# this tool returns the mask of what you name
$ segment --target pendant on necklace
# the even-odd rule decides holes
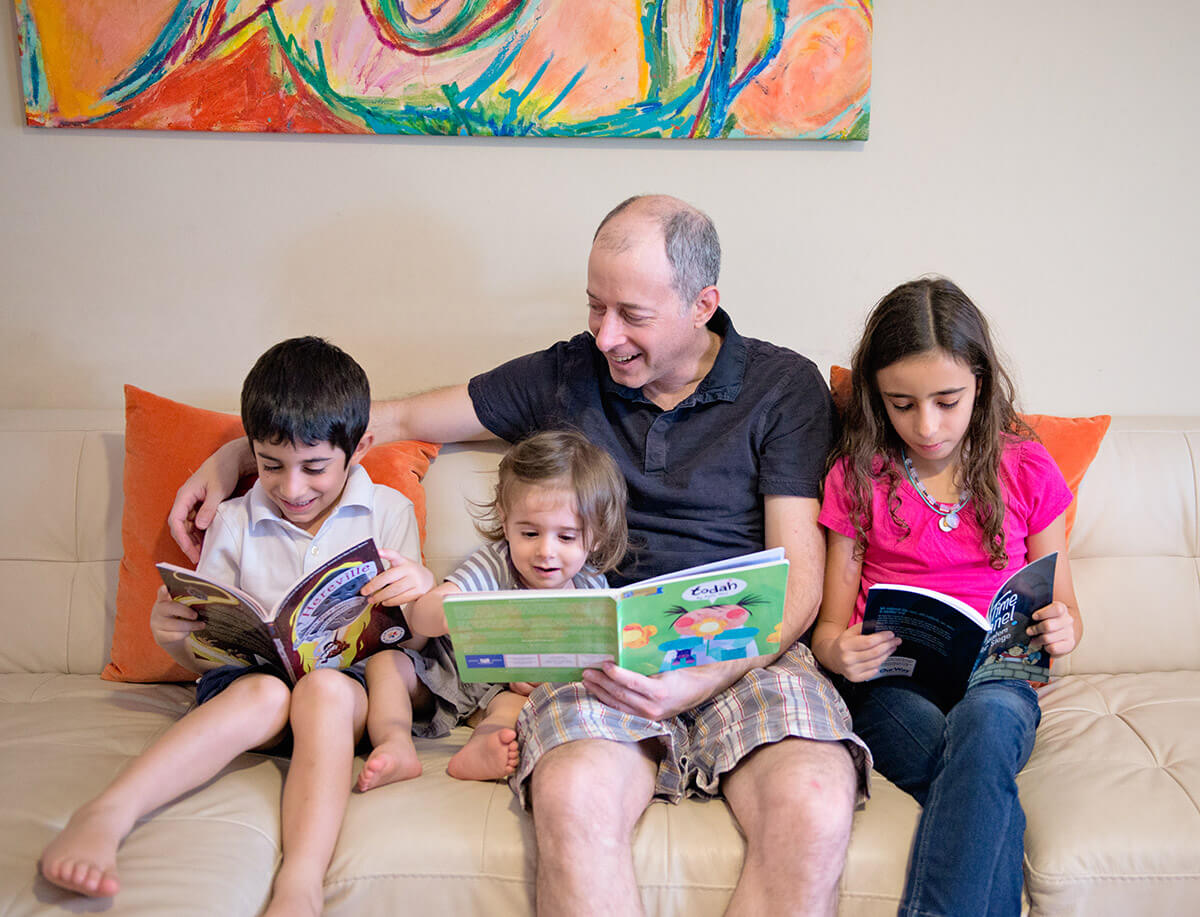
[[[959,522],[957,510],[940,517],[938,524],[939,529],[946,533],[950,533],[958,527]]]

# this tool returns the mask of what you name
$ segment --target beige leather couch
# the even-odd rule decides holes
[[[179,685],[126,685],[100,681],[112,625],[120,545],[122,419],[119,413],[0,411],[0,483],[4,521],[0,528],[0,743],[0,914],[250,915],[262,908],[278,856],[278,800],[286,761],[248,753],[214,781],[144,820],[120,849],[123,889],[113,901],[89,902],[61,892],[36,876],[35,858],[71,812],[190,706],[191,690]],[[1028,819],[1026,878],[1031,912],[1048,915],[1194,914],[1200,912],[1200,702],[1200,422],[1199,418],[1116,419],[1082,487],[1071,556],[1086,626],[1085,640],[1043,693],[1044,717],[1034,754],[1019,781]],[[532,913],[534,867],[532,826],[504,784],[464,784],[445,777],[444,763],[465,738],[463,730],[446,740],[418,742],[425,770],[421,778],[352,798],[326,882],[327,913],[338,915],[448,914],[499,917]],[[638,826],[634,854],[647,912],[658,915],[721,914],[740,869],[743,844],[724,804],[653,805]],[[841,891],[841,914],[894,914],[917,810],[915,803],[876,776],[872,800],[858,813]],[[476,544],[462,498],[485,492],[497,450],[450,447],[436,460],[429,476],[429,562],[438,574],[446,572]]]

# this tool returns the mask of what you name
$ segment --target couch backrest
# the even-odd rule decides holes
[[[4,516],[0,531],[0,672],[98,673],[108,659],[121,548],[120,533],[123,444],[121,412],[0,410],[0,498]],[[1078,594],[1085,619],[1085,638],[1078,651],[1055,667],[1058,674],[1183,669],[1200,669],[1200,512],[1200,418],[1117,418],[1082,484],[1071,554]],[[429,518],[425,560],[440,578],[478,545],[466,503],[487,499],[502,448],[499,443],[445,447],[425,480]]]

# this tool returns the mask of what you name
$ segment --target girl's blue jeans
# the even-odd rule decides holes
[[[899,915],[952,917],[1020,915],[1025,821],[1014,778],[1030,756],[1040,715],[1036,692],[1026,681],[1002,680],[978,684],[946,712],[906,678],[887,678],[848,686],[847,697],[857,733],[871,749],[876,769],[924,806],[914,839]]]

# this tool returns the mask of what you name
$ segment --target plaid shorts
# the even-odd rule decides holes
[[[852,732],[850,715],[840,695],[819,669],[808,647],[797,643],[773,664],[752,671],[705,703],[667,720],[655,721],[619,711],[588,694],[582,683],[546,685],[537,688],[521,712],[517,727],[521,753],[518,769],[508,780],[523,806],[528,806],[528,781],[541,757],[550,750],[568,742],[589,738],[631,743],[657,738],[661,745],[654,797],[676,803],[684,796],[715,797],[719,792],[720,779],[756,748],[790,737],[845,743],[858,775],[858,803],[867,799],[872,759],[866,745]]]

